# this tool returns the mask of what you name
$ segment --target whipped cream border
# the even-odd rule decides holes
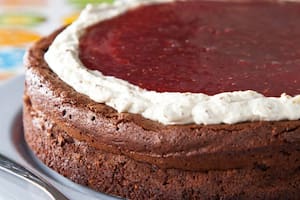
[[[95,23],[115,17],[129,10],[142,5],[157,3],[170,2],[175,0],[117,0],[114,4],[88,5],[82,12],[77,20],[58,35],[45,55],[45,59],[51,69],[65,82],[72,87],[78,92],[88,96],[93,100],[99,103],[103,103],[114,108],[119,112],[125,112],[139,114],[148,119],[160,122],[165,125],[184,124],[222,124],[220,123],[231,124],[247,121],[266,121],[295,120],[300,119],[300,95],[292,97],[283,93],[280,97],[266,97],[261,94],[254,91],[241,91],[221,93],[211,96],[200,93],[196,93],[158,92],[145,90],[126,81],[110,76],[105,76],[100,72],[87,69],[82,63],[78,56],[79,37],[84,34],[84,30]]]

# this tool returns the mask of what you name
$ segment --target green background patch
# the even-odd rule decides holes
[[[73,4],[78,7],[82,8],[86,6],[85,5],[89,3],[93,4],[106,3],[112,3],[115,1],[113,0],[68,0],[69,3]]]

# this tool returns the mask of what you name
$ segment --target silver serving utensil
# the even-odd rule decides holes
[[[2,170],[6,172],[16,176],[32,184],[46,193],[54,200],[69,200],[63,194],[45,180],[34,174],[22,166],[18,164],[1,154],[0,155],[0,170]]]

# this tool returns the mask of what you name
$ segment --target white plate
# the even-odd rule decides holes
[[[22,99],[24,80],[24,76],[19,76],[0,85],[0,153],[1,153],[46,179],[68,197],[73,200],[82,200],[86,199],[91,200],[101,199],[106,200],[112,200],[116,198],[99,193],[85,187],[77,184],[62,176],[52,170],[40,162],[32,153],[28,148],[24,140],[22,125],[21,111],[22,107]],[[10,200],[8,199],[47,199],[47,197],[29,184],[0,170],[0,199]]]

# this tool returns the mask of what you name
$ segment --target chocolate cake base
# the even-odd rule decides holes
[[[45,62],[43,57],[45,52],[58,32],[37,42],[29,51],[26,62],[26,76],[24,100],[24,128],[26,141],[35,154],[47,165],[61,174],[80,184],[85,185],[98,191],[131,199],[300,199],[300,121],[260,122],[250,122],[231,125],[182,125],[166,126],[154,121],[148,120],[139,115],[124,113],[119,113],[110,107],[90,100],[87,96],[80,94],[67,85],[54,74]]]
[[[26,141],[34,152],[43,162],[54,170],[76,182],[102,192],[132,199],[298,199],[300,196],[300,168],[267,168],[263,166],[256,166],[255,168],[243,169],[236,169],[221,171],[210,171],[202,172],[178,170],[179,169],[161,169],[157,166],[146,163],[136,161],[125,156],[102,151],[91,146],[87,143],[83,141],[79,141],[71,137],[54,122],[42,114],[33,110],[30,104],[25,104],[24,111],[24,121]],[[289,155],[285,155],[285,161],[289,162]]]

